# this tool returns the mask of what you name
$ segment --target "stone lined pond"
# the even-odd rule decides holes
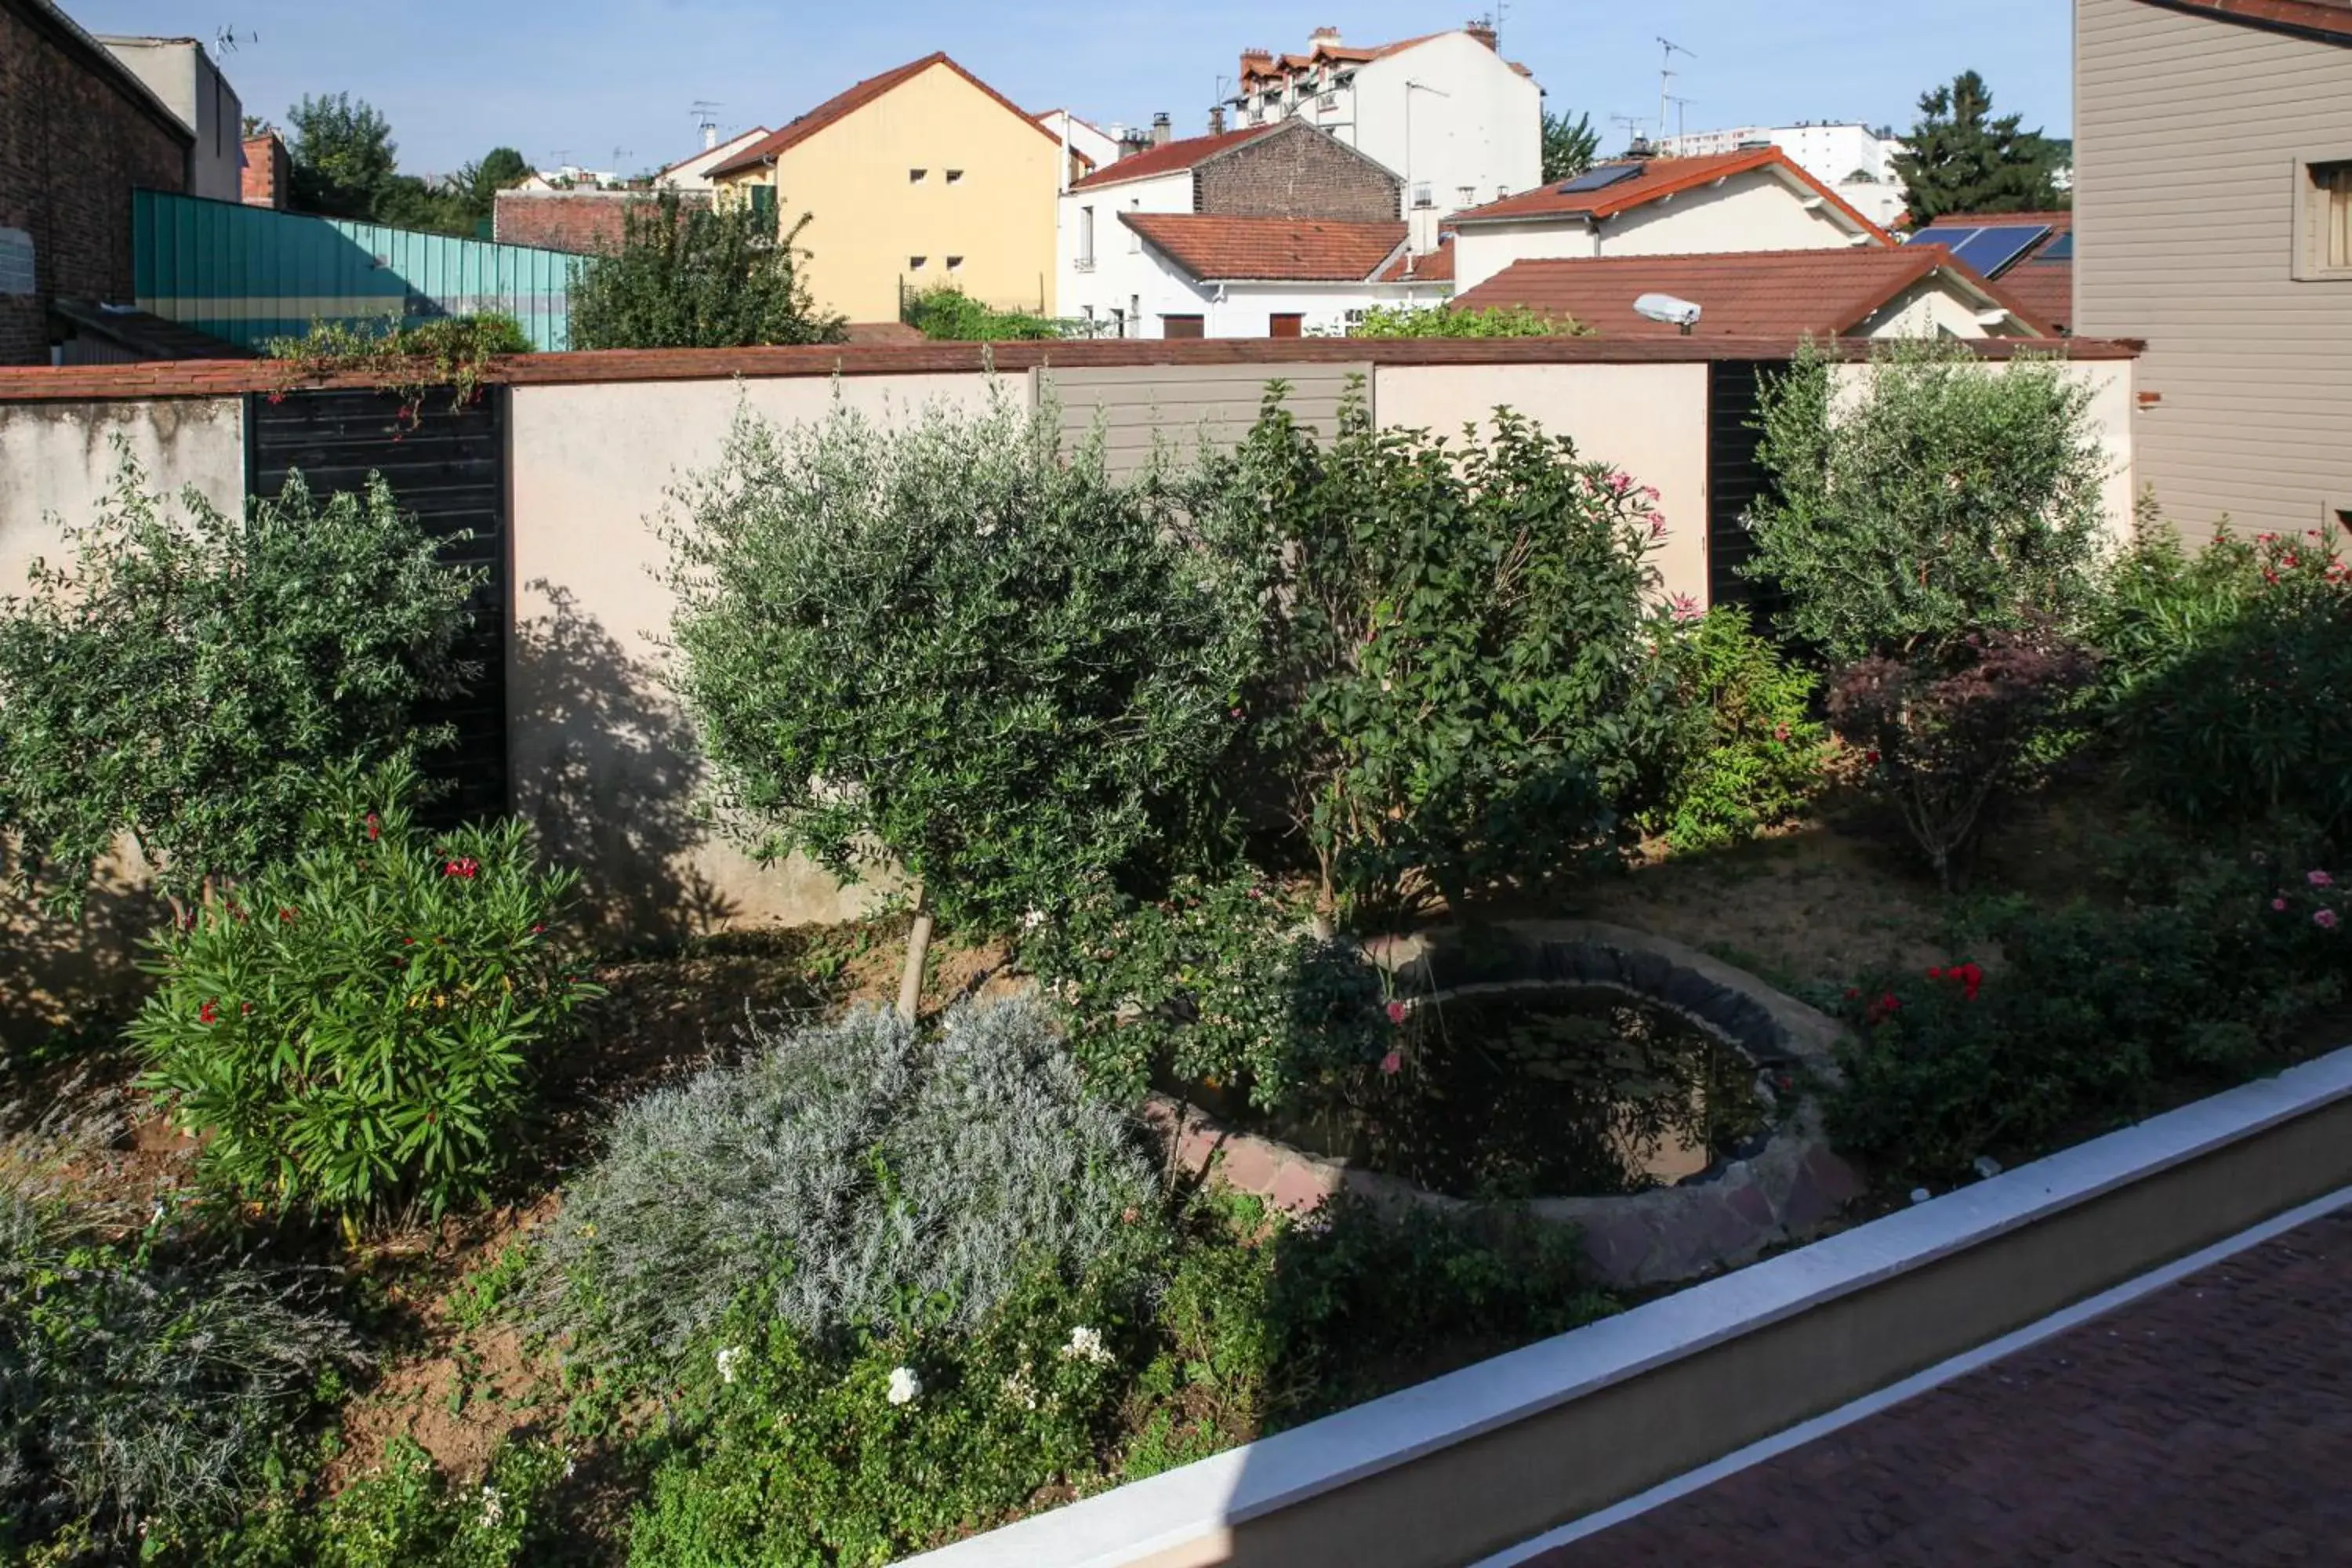
[[[1402,1029],[1399,1070],[1339,1088],[1291,1117],[1254,1117],[1200,1086],[1186,1086],[1186,1097],[1303,1151],[1402,1178],[1436,1194],[1481,1200],[1629,1194],[1672,1184],[1758,1147],[1769,1131],[1770,1107],[1756,1089],[1757,1066],[1744,1053],[1667,1007],[1601,985],[1563,985],[1454,994],[1418,1005]]]

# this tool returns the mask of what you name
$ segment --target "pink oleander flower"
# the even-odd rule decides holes
[[[2275,912],[2284,912],[2288,907],[2288,902],[2284,897],[2273,899],[2271,905],[2272,910]]]
[[[1703,617],[1704,612],[1694,596],[1688,594],[1675,594],[1669,601],[1672,617],[1679,622],[1690,622]]]
[[[1380,1069],[1383,1074],[1392,1076],[1401,1071],[1402,1066],[1401,1052],[1392,1049],[1381,1061]]]
[[[1391,1001],[1386,1005],[1386,1015],[1391,1024],[1401,1026],[1406,1018],[1407,1009],[1402,1001]]]
[[[2322,869],[2315,869],[2306,873],[2306,880],[2309,885],[2315,888],[2326,889],[2333,886],[2334,879],[2329,873]]]
[[[2323,929],[2333,930],[2338,925],[2339,918],[2336,910],[2329,909],[2322,909],[2315,913],[2313,918],[2315,923]]]

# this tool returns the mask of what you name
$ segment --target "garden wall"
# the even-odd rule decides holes
[[[970,408],[988,395],[991,377],[1024,402],[1050,385],[1073,429],[1103,418],[1122,467],[1160,435],[1182,446],[1238,436],[1270,381],[1285,382],[1303,420],[1328,429],[1350,385],[1360,385],[1381,422],[1456,434],[1507,405],[1658,490],[1672,531],[1660,560],[1666,592],[1709,597],[1710,363],[1783,363],[1797,346],[1785,341],[1586,338],[1509,342],[1223,341],[616,352],[527,356],[496,367],[503,391],[511,597],[507,742],[514,806],[538,821],[622,931],[656,937],[742,921],[834,921],[863,909],[866,899],[802,864],[763,868],[710,837],[690,809],[698,769],[686,730],[658,673],[669,599],[656,574],[666,555],[656,522],[668,489],[716,458],[738,406],[784,423],[815,416],[835,394],[884,416],[937,400]],[[195,482],[217,501],[235,502],[247,470],[241,400],[283,391],[281,368],[247,361],[0,371],[0,595],[18,591],[25,560],[57,541],[47,512],[86,518],[113,468],[106,437],[120,429],[162,485]],[[2129,521],[2132,345],[2073,341],[2070,373],[2090,380],[2114,466],[2111,518],[2119,531]],[[2019,344],[1971,344],[1989,360],[2009,359]],[[322,389],[360,383],[326,376]]]

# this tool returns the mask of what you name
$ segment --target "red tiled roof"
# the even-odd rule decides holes
[[[1892,237],[1775,146],[1697,157],[1645,160],[1643,174],[1597,190],[1562,195],[1559,184],[1549,182],[1537,189],[1455,214],[1448,222],[1463,224],[1569,216],[1604,218],[1738,174],[1772,167],[1843,212],[1856,227],[1886,246],[1894,243]]]
[[[2284,32],[2334,43],[2352,44],[2352,0],[2143,0],[2143,3],[2267,30]]]
[[[1050,140],[1059,141],[1029,115],[942,52],[937,52],[859,82],[801,115],[710,172],[713,177],[732,174],[775,157],[937,65],[944,65]]]
[[[2071,210],[1970,215],[1948,213],[1919,232],[1937,227],[1958,229],[1972,226],[2011,225],[2043,225],[2050,230],[1996,276],[2001,289],[2037,318],[2063,332],[2071,327],[2073,313],[2071,261],[2044,259],[2045,253],[2063,237],[2073,233],[2074,215]]]
[[[1073,191],[1186,171],[1204,161],[1281,128],[1280,123],[1246,127],[1222,134],[1178,140],[1119,160],[1072,184]]]
[[[1449,235],[1443,237],[1437,250],[1415,257],[1399,254],[1372,280],[1381,283],[1417,282],[1453,282],[1455,278],[1455,250]]]
[[[1345,222],[1329,220],[1134,213],[1120,213],[1120,219],[1197,280],[1364,281],[1373,277],[1404,243],[1409,229],[1404,222]]]
[[[1633,303],[1643,293],[1665,293],[1702,306],[1697,333],[1711,336],[1841,336],[1851,332],[1908,289],[1940,272],[1969,293],[2014,313],[2037,333],[2049,331],[2043,321],[1954,258],[1942,246],[1913,247],[1519,261],[1454,300],[1460,309],[1527,308],[1546,315],[1571,317],[1604,334],[1675,334],[1678,328],[1637,315]]]

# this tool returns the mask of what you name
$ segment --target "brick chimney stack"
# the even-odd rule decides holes
[[[1150,137],[1151,145],[1155,147],[1168,145],[1173,139],[1171,116],[1166,111],[1160,111],[1154,114],[1151,123]]]
[[[1483,17],[1471,20],[1465,29],[1471,37],[1489,49],[1498,51],[1498,37],[1496,29],[1491,18]]]
[[[1335,46],[1340,45],[1342,37],[1340,29],[1336,26],[1326,26],[1317,27],[1309,37],[1310,50],[1314,45],[1327,43]]]
[[[241,177],[242,204],[280,210],[286,209],[290,200],[290,157],[283,142],[274,130],[266,130],[259,134],[244,139]]]
[[[1211,107],[1208,113],[1208,135],[1214,136],[1223,134],[1227,131],[1223,106],[1221,104]]]

